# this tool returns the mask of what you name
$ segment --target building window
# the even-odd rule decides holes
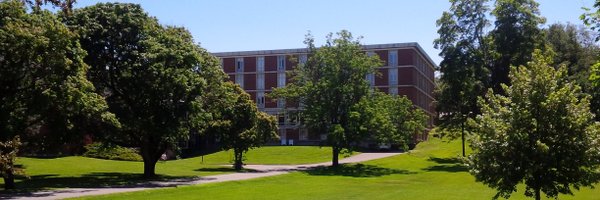
[[[308,130],[305,128],[301,128],[299,131],[299,140],[304,141],[308,140]]]
[[[305,103],[305,99],[301,97],[299,100],[298,104],[299,108],[302,108],[300,109],[304,108],[305,104],[304,101]]]
[[[285,73],[278,73],[277,86],[278,87],[280,88],[285,87],[286,83],[286,78]]]
[[[243,85],[244,79],[243,74],[237,74],[239,75],[235,75],[235,83],[239,85],[243,88],[244,87]]]
[[[285,69],[285,55],[281,55],[277,57],[277,62],[278,70],[280,71],[284,71]]]
[[[367,51],[367,56],[369,56],[370,57],[375,55],[376,54],[372,51]]]
[[[366,79],[368,83],[370,86],[371,87],[375,86],[374,85],[374,80],[375,82],[374,74],[372,73],[370,73],[366,75]]]
[[[243,58],[236,58],[236,72],[243,72],[244,70],[244,63]]]
[[[306,64],[306,63],[308,59],[307,54],[303,54],[299,55],[299,63],[302,64]]]
[[[278,119],[278,124],[281,125],[285,125],[285,115],[283,114],[279,114],[277,115]]]
[[[398,69],[396,68],[392,68],[388,69],[388,77],[389,85],[397,85],[398,83]]]
[[[264,92],[258,92],[256,98],[257,98],[256,100],[258,109],[259,108],[264,108],[265,104],[265,97]]]
[[[265,84],[264,78],[264,74],[257,74],[257,80],[256,78],[257,84],[256,82],[257,88],[257,90],[264,90]]]
[[[257,60],[257,72],[264,72],[264,57],[258,57]]]
[[[393,95],[397,95],[398,93],[398,88],[396,87],[390,87],[388,93],[389,91],[389,94]]]
[[[389,66],[397,66],[398,60],[398,58],[397,51],[393,50],[395,51],[389,51],[388,54],[388,60]]]
[[[220,58],[220,65],[224,70],[224,59],[222,58]]]
[[[280,108],[284,108],[285,106],[285,101],[286,103],[285,99],[280,98],[280,99],[277,100],[277,107]]]

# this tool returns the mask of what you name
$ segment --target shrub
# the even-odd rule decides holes
[[[116,145],[108,145],[100,143],[93,143],[85,146],[86,152],[82,155],[86,157],[105,159],[114,160],[137,161],[143,161],[137,150],[133,148],[129,148],[123,147]]]

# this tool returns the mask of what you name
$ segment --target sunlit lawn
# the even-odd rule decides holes
[[[18,158],[17,163],[23,166],[28,177],[21,177],[17,178],[17,187],[23,190],[34,190],[54,188],[68,188],[105,187],[131,184],[146,180],[141,177],[143,170],[143,163],[139,162],[106,160],[74,156],[69,157],[53,158],[44,159],[40,158]],[[170,161],[159,161],[156,166],[156,173],[160,175],[157,179],[161,180],[175,178],[185,178],[235,172],[227,165],[231,163],[232,151],[223,151],[204,156]],[[275,146],[273,147],[265,147],[251,150],[247,154],[245,162],[251,164],[299,164],[324,162],[329,161],[331,154],[331,148],[326,147],[284,146]],[[0,179],[0,187],[4,181]]]
[[[429,142],[422,143],[411,153],[354,165],[346,165],[335,171],[327,167],[305,172],[296,172],[289,174],[251,180],[219,183],[135,192],[93,197],[86,197],[92,199],[370,199],[490,199],[494,196],[495,191],[477,182],[473,178],[459,162],[457,158],[460,153],[460,141],[454,141],[449,143],[432,138]],[[600,187],[595,189],[585,189],[575,192],[575,196],[560,196],[560,199],[600,199]],[[510,199],[527,199],[523,194],[523,186]]]

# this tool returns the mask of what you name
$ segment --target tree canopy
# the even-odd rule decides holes
[[[220,111],[216,113],[209,126],[212,132],[216,133],[216,137],[220,144],[222,149],[227,150],[234,149],[234,169],[241,170],[243,166],[243,154],[252,148],[259,147],[267,142],[277,138],[277,122],[275,117],[259,111],[255,103],[251,100],[250,95],[245,92],[239,85],[227,82],[223,85],[225,88],[225,92],[220,104],[217,104]]]
[[[111,112],[115,113],[123,127],[118,133],[105,136],[109,141],[125,146],[140,147],[142,157],[144,161],[144,176],[155,176],[154,165],[167,149],[174,149],[177,142],[187,138],[191,129],[205,125],[208,115],[203,109],[201,96],[207,84],[201,73],[202,68],[214,68],[217,62],[193,41],[191,34],[183,28],[160,25],[157,20],[145,13],[139,5],[116,3],[100,3],[92,6],[74,10],[72,15],[64,16],[64,21],[78,34],[81,45],[88,53],[84,60],[91,66],[88,76],[97,88],[97,92],[106,97]]]
[[[491,14],[496,18],[494,30],[490,33],[493,40],[495,60],[491,69],[491,87],[497,93],[502,93],[502,84],[511,84],[508,77],[511,66],[518,66],[527,64],[531,59],[531,56],[535,48],[543,48],[544,43],[542,31],[539,26],[545,22],[545,18],[541,17],[538,8],[539,4],[533,0],[496,0],[495,7]]]
[[[355,132],[356,139],[352,140],[359,141],[365,138],[379,144],[385,144],[396,145],[405,150],[409,150],[409,144],[413,143],[413,139],[414,135],[425,131],[426,123],[428,117],[426,113],[420,109],[415,107],[409,99],[404,96],[398,96],[388,95],[374,90],[374,93],[364,97],[356,104],[351,107],[349,122],[349,128],[351,132]]]
[[[474,153],[468,157],[468,167],[477,180],[499,191],[494,198],[502,197],[507,198],[515,191],[518,184],[522,183],[526,185],[525,195],[539,199],[542,191],[549,197],[556,197],[559,193],[572,195],[572,190],[585,186],[591,186],[600,179],[597,169],[600,165],[600,124],[593,121],[593,114],[589,111],[590,96],[581,92],[581,87],[567,80],[567,71],[564,65],[555,69],[552,65],[552,57],[542,56],[542,51],[537,50],[532,61],[527,66],[513,67],[510,74],[512,85],[503,87],[507,95],[488,93],[485,100],[481,99],[482,114],[477,117],[474,130],[477,134],[473,139],[472,146]]]
[[[118,127],[119,123],[113,114],[109,113],[107,104],[102,96],[96,94],[94,86],[85,78],[88,67],[82,60],[86,53],[80,46],[76,39],[76,35],[60,22],[56,16],[48,11],[35,11],[27,14],[25,5],[19,1],[2,1],[0,5],[0,67],[0,123],[0,141],[11,139],[18,134],[25,148],[30,153],[59,153],[66,147],[75,147],[82,143],[84,134],[94,134],[90,129],[97,127]]]
[[[457,132],[453,130],[462,129],[461,134],[463,145],[463,154],[464,156],[465,134],[464,126],[467,119],[474,116],[479,113],[479,109],[477,105],[477,97],[484,94],[487,87],[490,51],[488,42],[486,39],[486,29],[490,24],[485,14],[490,10],[486,5],[487,0],[466,1],[460,0],[451,0],[451,6],[449,11],[443,13],[441,18],[437,20],[439,38],[434,41],[434,46],[442,51],[438,54],[443,57],[440,67],[440,71],[441,75],[436,109],[440,114],[439,124],[443,129],[447,129],[451,132]]]

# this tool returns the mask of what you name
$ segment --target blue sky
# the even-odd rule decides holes
[[[438,64],[441,59],[438,55],[439,51],[433,48],[433,40],[438,37],[435,22],[449,6],[448,0],[372,0],[368,1],[350,0],[310,0],[296,1],[256,0],[252,1],[234,0],[203,1],[197,0],[179,0],[175,1],[159,0],[128,0],[123,2],[139,3],[151,15],[157,17],[162,24],[186,27],[194,36],[195,40],[205,48],[212,52],[298,48],[304,47],[304,35],[310,30],[315,37],[317,44],[322,44],[327,33],[345,29],[350,31],[355,35],[363,36],[362,44],[369,44],[411,42],[418,42],[434,61]],[[582,7],[589,7],[593,6],[593,0],[539,0],[541,13],[547,20],[547,25],[557,22],[577,24],[582,24],[578,17],[583,13]],[[105,1],[85,0],[80,0],[75,7],[81,7]]]

